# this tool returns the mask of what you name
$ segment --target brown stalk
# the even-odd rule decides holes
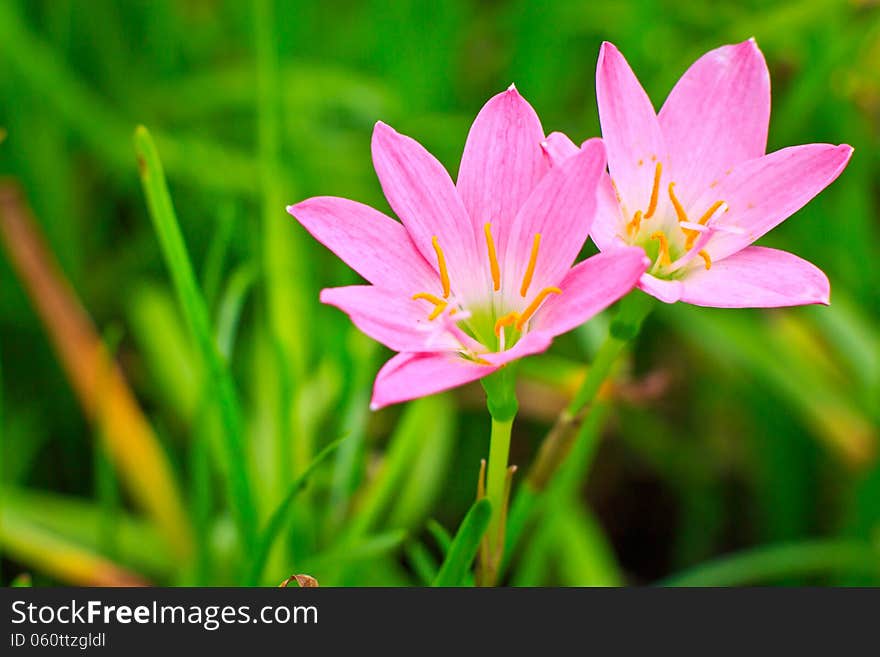
[[[121,371],[107,352],[90,318],[39,233],[31,211],[19,186],[13,180],[0,181],[0,237],[15,271],[24,286],[86,415],[93,425],[136,502],[152,516],[179,557],[187,557],[191,552],[193,543],[181,496],[167,457],[142,412]]]

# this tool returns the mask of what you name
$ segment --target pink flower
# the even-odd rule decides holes
[[[643,247],[653,263],[638,283],[640,288],[665,302],[681,301],[708,307],[774,307],[829,302],[829,282],[822,270],[789,252],[749,245],[805,205],[841,173],[853,152],[849,145],[812,144],[790,147],[765,155],[770,109],[770,81],[766,63],[754,40],[715,49],[697,60],[678,81],[658,115],[623,56],[611,43],[602,44],[597,67],[597,101],[610,174],[605,177],[599,193],[597,215],[590,234],[602,252],[621,243]],[[572,152],[575,147],[561,135],[551,135],[549,152],[559,159]]]
[[[649,264],[641,249],[620,248],[572,265],[588,235],[596,207],[596,188],[606,165],[601,140],[588,140],[576,154],[552,169],[542,146],[544,135],[539,118],[513,87],[489,100],[470,129],[456,185],[441,164],[417,142],[378,122],[372,137],[373,163],[387,200],[402,224],[359,202],[333,197],[314,197],[287,209],[305,228],[371,284],[322,290],[321,301],[341,308],[363,332],[399,353],[390,359],[376,377],[371,407],[376,408],[445,390],[486,376],[515,359],[546,350],[555,336],[576,327],[630,291]]]

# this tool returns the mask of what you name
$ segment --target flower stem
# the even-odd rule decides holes
[[[584,424],[585,414],[595,401],[601,387],[608,378],[618,357],[632,339],[638,335],[642,322],[653,307],[653,298],[637,290],[631,293],[621,301],[619,311],[612,321],[608,334],[591,364],[586,377],[569,404],[561,413],[540,446],[537,457],[527,477],[527,485],[536,491],[543,490],[566,458],[573,444],[582,440],[585,433]]]
[[[488,465],[486,479],[486,496],[491,504],[491,519],[485,536],[486,546],[481,552],[480,574],[479,581],[481,585],[493,585],[503,556],[505,517],[507,510],[507,499],[509,492],[510,474],[508,464],[512,426],[518,407],[515,390],[515,368],[509,365],[482,380],[487,396],[487,407],[491,416],[491,428]]]
[[[488,532],[491,547],[495,547],[504,503],[505,483],[507,476],[509,452],[513,419],[505,420],[498,420],[492,419],[487,473],[486,494],[492,505],[492,518]]]
[[[573,417],[594,400],[601,386],[607,378],[617,358],[629,342],[638,335],[642,323],[653,307],[654,301],[652,297],[638,290],[634,290],[622,300],[617,314],[611,322],[609,333],[593,361],[586,377],[565,412]]]

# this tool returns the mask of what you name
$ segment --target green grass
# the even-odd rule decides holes
[[[564,130],[577,142],[598,134],[593,71],[600,42],[610,39],[624,52],[657,107],[688,64],[709,48],[754,36],[767,57],[774,87],[769,149],[810,142],[851,143],[856,154],[839,180],[761,242],[796,253],[820,265],[832,282],[832,306],[768,311],[727,311],[657,304],[634,344],[600,350],[612,312],[556,341],[549,353],[524,362],[509,459],[516,465],[501,582],[516,585],[721,584],[880,584],[875,555],[880,541],[880,196],[880,64],[880,7],[841,0],[730,3],[653,1],[537,3],[301,2],[92,2],[87,13],[69,0],[0,2],[0,172],[22,185],[52,253],[119,364],[171,469],[161,481],[176,495],[144,503],[145,485],[106,453],[107,438],[90,425],[22,281],[4,254],[0,262],[0,582],[36,585],[128,581],[175,585],[276,585],[292,574],[307,573],[324,585],[469,585],[487,504],[473,504],[481,461],[489,452],[485,396],[478,385],[373,413],[368,407],[373,377],[390,353],[359,333],[342,313],[317,302],[320,288],[358,283],[358,278],[284,212],[285,206],[313,195],[342,195],[390,212],[372,169],[369,134],[378,119],[421,141],[455,174],[470,121],[485,101],[512,82],[535,107],[547,131]],[[564,461],[549,479],[538,467],[540,442],[591,364],[599,363],[585,389],[595,405]],[[613,364],[614,387],[600,389],[597,373]]]

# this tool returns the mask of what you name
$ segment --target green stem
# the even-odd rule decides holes
[[[482,552],[480,581],[484,585],[493,585],[503,557],[505,518],[507,512],[508,478],[508,464],[512,427],[518,408],[515,387],[516,372],[513,366],[507,366],[482,380],[487,396],[487,407],[491,416],[491,428],[488,463],[486,478],[486,496],[491,504],[491,518],[486,535],[487,549]]]
[[[498,544],[498,532],[500,528],[501,514],[503,510],[508,466],[509,452],[513,419],[505,420],[497,420],[492,418],[491,431],[487,472],[486,495],[492,505],[492,517],[489,529],[490,545],[493,552]]]
[[[615,362],[628,343],[638,335],[642,323],[653,307],[653,297],[635,289],[620,302],[619,311],[612,321],[608,335],[600,348],[589,369],[588,374],[565,411],[569,417],[575,417],[583,408],[592,403],[604,382],[608,377]]]
[[[588,370],[587,375],[566,409],[565,413],[570,417],[575,417],[585,407],[593,402],[600,388],[608,377],[614,364],[628,342],[620,339],[609,333],[596,355]]]

